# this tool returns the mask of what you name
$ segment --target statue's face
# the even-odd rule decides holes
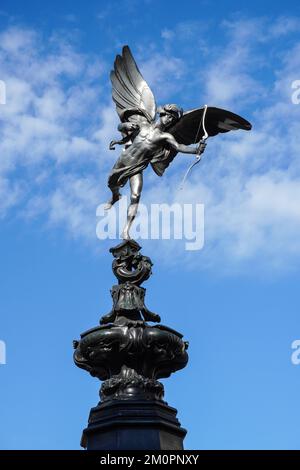
[[[164,127],[167,128],[172,127],[170,126],[174,125],[177,120],[175,116],[173,114],[169,113],[161,113],[160,116],[160,120]]]

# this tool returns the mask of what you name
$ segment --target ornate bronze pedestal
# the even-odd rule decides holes
[[[113,305],[111,312],[101,318],[100,325],[82,334],[80,341],[74,341],[74,361],[77,366],[86,370],[92,375],[103,381],[100,392],[100,402],[90,413],[88,426],[83,432],[81,445],[88,450],[172,450],[183,449],[183,440],[186,433],[176,418],[176,410],[168,406],[164,399],[164,387],[157,379],[169,377],[171,373],[184,368],[188,361],[187,348],[188,344],[182,340],[182,335],[168,327],[159,324],[152,326],[146,322],[160,322],[160,316],[150,311],[145,304],[145,290],[141,285],[151,274],[152,261],[140,253],[141,247],[133,240],[127,240],[110,250],[114,257],[112,268],[118,282],[111,290]]]

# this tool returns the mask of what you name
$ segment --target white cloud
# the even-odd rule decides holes
[[[16,202],[18,201],[22,194],[22,190],[21,186],[17,183],[11,183],[8,178],[0,177],[0,218],[4,218],[8,211],[8,210],[15,206]]]
[[[180,91],[183,85],[183,78],[185,69],[183,60],[175,56],[159,53],[153,53],[150,59],[142,63],[141,70],[148,83],[153,91],[155,90],[155,98],[160,101],[164,100],[173,93]]]
[[[254,78],[254,73],[259,61],[259,55],[253,52],[253,45],[257,40],[257,34],[260,29],[260,22],[247,20],[249,21],[227,22],[223,22],[230,32],[230,37],[226,44],[223,44],[214,55],[213,59],[205,68],[203,75],[203,80],[205,88],[205,96],[206,102],[213,103],[220,106],[231,106],[245,104],[255,101],[263,96],[264,88],[260,82]]]
[[[55,190],[45,201],[49,212],[49,226],[66,226],[70,234],[75,238],[79,238],[83,236],[88,239],[95,238],[95,223],[92,223],[93,219],[95,220],[95,209],[99,201],[99,197],[101,193],[98,188],[97,181],[89,176],[89,178],[79,178],[68,176],[61,178],[59,186]]]
[[[5,196],[0,206],[1,213],[6,212],[8,208],[18,204],[22,207],[21,214],[31,216],[43,212],[48,208],[50,221],[59,220],[64,225],[78,228],[78,233],[85,235],[87,230],[74,222],[76,211],[67,212],[67,206],[72,198],[68,191],[73,191],[76,183],[84,194],[88,188],[84,185],[86,168],[92,164],[97,171],[106,161],[101,159],[101,147],[106,139],[105,134],[94,138],[107,116],[101,110],[102,91],[98,83],[103,67],[98,58],[84,56],[76,51],[63,40],[53,37],[48,39],[48,46],[40,35],[34,31],[13,27],[0,34],[0,61],[1,79],[5,80],[7,92],[7,103],[0,108],[0,173],[1,177],[0,194]],[[73,180],[73,184],[66,184],[63,177],[66,172]],[[66,216],[64,222],[59,207],[65,208]],[[55,207],[57,211],[57,219],[53,216]],[[77,219],[83,211],[77,210]],[[81,205],[88,200],[82,197]],[[93,210],[97,204],[95,200]]]
[[[22,29],[13,27],[4,31],[0,35],[0,39],[1,49],[7,53],[12,54],[18,54],[31,48],[36,44],[36,33],[31,30]]]

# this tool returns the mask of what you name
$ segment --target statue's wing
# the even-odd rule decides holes
[[[247,130],[251,130],[252,127],[250,123],[242,117],[231,112],[223,109],[212,107],[207,107],[204,123],[205,129],[203,126],[203,115],[205,108],[199,108],[185,112],[182,117],[168,132],[172,134],[178,143],[181,143],[187,145],[199,143],[205,134],[205,130],[209,136],[214,136],[218,134],[240,129]],[[152,159],[151,163],[154,170],[160,177],[178,153],[173,149],[168,150],[163,150]]]
[[[250,130],[252,126],[249,122],[240,116],[226,110],[214,107],[207,107],[207,110],[204,123],[208,136],[214,136],[218,134],[240,129],[246,130]],[[204,108],[199,108],[185,112],[180,120],[169,130],[178,142],[187,145],[198,143],[203,137],[205,133],[202,117],[203,117]]]
[[[116,105],[116,109],[119,116],[123,122],[126,118],[126,111],[132,116],[135,114],[144,118],[146,117],[149,122],[154,121],[156,113],[156,105],[154,96],[152,92],[139,70],[128,46],[123,46],[122,55],[117,55],[114,64],[114,70],[112,70],[110,75],[112,86],[112,97]],[[141,113],[135,112],[141,109]]]

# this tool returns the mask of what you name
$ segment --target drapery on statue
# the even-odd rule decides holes
[[[122,140],[110,142],[110,149],[114,150],[116,144],[125,146],[120,156],[114,166],[108,180],[108,185],[112,193],[111,199],[106,206],[107,210],[121,198],[120,189],[129,179],[131,194],[127,215],[127,222],[122,233],[122,238],[126,240],[130,239],[130,229],[137,212],[143,185],[143,172],[150,163],[157,176],[161,176],[178,153],[194,154],[198,156],[197,161],[200,161],[200,155],[204,152],[206,144],[206,138],[217,134],[239,129],[250,130],[252,125],[241,117],[228,111],[213,107],[198,108],[184,112],[181,108],[174,104],[167,104],[157,109],[154,95],[141,74],[135,62],[128,46],[124,46],[121,56],[117,55],[114,65],[114,69],[111,73],[112,95],[121,122],[117,128],[122,134]],[[160,119],[155,121],[157,113]],[[196,146],[189,146],[192,144],[200,144]]]

